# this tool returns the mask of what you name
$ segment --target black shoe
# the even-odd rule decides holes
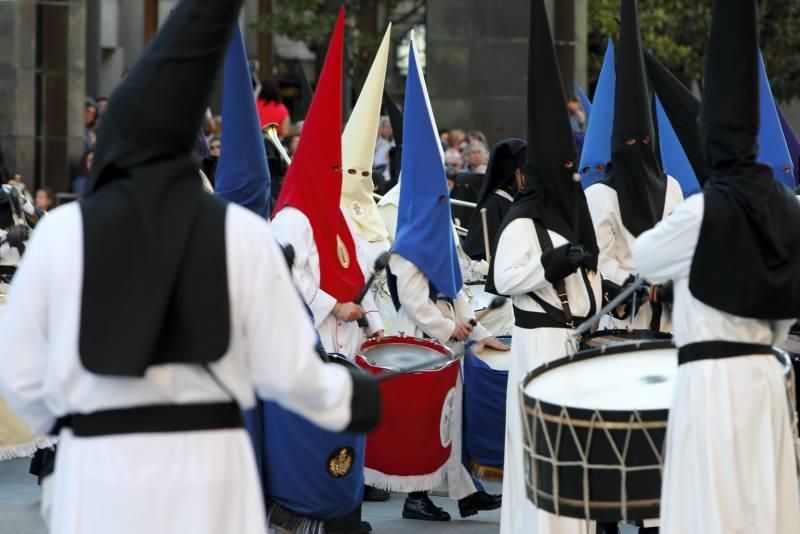
[[[365,485],[364,487],[363,502],[384,502],[390,500],[391,496],[390,492],[371,486]]]
[[[359,505],[355,510],[343,518],[328,520],[323,521],[324,531],[328,534],[368,534],[372,532],[372,528],[370,522],[362,521],[361,514],[361,506]]]
[[[476,514],[481,511],[485,511],[494,510],[500,508],[502,503],[502,495],[491,495],[482,490],[458,501],[459,511],[462,518],[469,517]]]
[[[450,514],[434,504],[426,493],[409,494],[405,502],[402,515],[403,519],[412,519],[442,522],[450,521]]]

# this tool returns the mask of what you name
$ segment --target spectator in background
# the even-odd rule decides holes
[[[219,158],[221,153],[221,137],[213,136],[209,142],[209,154],[214,157]]]
[[[279,85],[275,79],[269,78],[262,81],[260,90],[257,97],[257,108],[260,124],[262,127],[275,122],[278,126],[278,137],[282,140],[291,133],[291,123],[289,110],[282,102]]]
[[[450,131],[446,129],[440,129],[438,133],[439,133],[439,137],[442,145],[443,150],[447,150],[449,146]]]
[[[96,99],[97,108],[99,113],[100,114],[104,113],[107,109],[108,107],[108,98],[106,97],[101,96]]]
[[[92,98],[87,98],[85,103],[84,124],[84,147],[86,151],[93,150],[96,140],[95,129],[94,131],[99,112],[96,102]]]
[[[567,99],[567,108],[572,129],[573,132],[584,132],[586,128],[586,116],[581,107],[579,100],[574,96],[569,96]]]
[[[377,140],[375,148],[373,167],[382,170],[377,173],[379,174],[389,166],[389,153],[391,148],[395,146],[393,138],[393,132],[390,120],[387,116],[381,116],[379,123]]]
[[[448,149],[445,154],[445,161],[446,169],[449,176],[452,172],[453,177],[464,169],[464,160],[460,152],[458,151]]]
[[[74,194],[82,195],[85,187],[85,185],[92,168],[94,157],[94,152],[90,150],[85,152],[81,158],[78,174],[74,179],[72,183],[72,190]]]
[[[474,131],[469,131],[467,135],[467,139],[468,143],[478,142],[482,144],[486,147],[488,153],[488,141],[486,136],[482,131],[472,130]],[[488,154],[487,158],[488,161]]]
[[[47,213],[54,205],[54,195],[52,190],[48,187],[44,187],[36,190],[35,201],[35,207]]]
[[[478,173],[482,174],[486,172],[489,154],[488,150],[485,144],[477,140],[469,143],[466,153],[467,171],[474,173]]]
[[[295,134],[288,136],[285,142],[286,148],[287,148],[287,152],[290,157],[294,155],[296,151],[299,144],[300,136],[299,134]]]

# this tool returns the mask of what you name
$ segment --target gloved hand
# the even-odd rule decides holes
[[[628,319],[634,312],[633,307],[634,295],[637,305],[637,309],[644,302],[650,299],[650,288],[648,284],[643,284],[624,301],[611,312],[614,317],[620,320]],[[631,286],[635,281],[635,277],[631,274],[621,286],[610,280],[602,279],[603,300],[605,305],[611,302],[621,293]]]
[[[541,261],[545,271],[545,278],[552,284],[559,282],[577,271],[578,268],[588,262],[592,255],[579,245],[566,244],[542,254]]]
[[[20,256],[25,252],[25,242],[30,238],[30,232],[28,228],[21,225],[10,227],[6,236],[6,239],[11,247],[18,249]]]
[[[666,282],[668,283],[653,286],[650,295],[650,301],[653,303],[672,305],[674,298],[674,287],[672,281]]]

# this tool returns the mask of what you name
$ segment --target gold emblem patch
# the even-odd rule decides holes
[[[327,467],[328,473],[335,478],[340,478],[346,476],[351,470],[354,464],[355,456],[355,450],[351,447],[336,448],[328,459]]]
[[[363,218],[365,215],[364,211],[361,205],[357,200],[353,200],[351,203],[351,210],[354,216],[358,218]]]
[[[350,258],[348,250],[344,242],[341,237],[337,235],[337,253],[339,261],[343,268],[347,269],[350,265]]]

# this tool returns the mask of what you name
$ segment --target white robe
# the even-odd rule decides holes
[[[390,268],[393,275],[397,277],[397,291],[401,306],[397,318],[398,331],[406,335],[421,338],[426,334],[439,342],[448,345],[455,353],[463,349],[463,343],[449,343],[450,337],[458,322],[465,322],[474,318],[474,313],[462,291],[451,305],[444,301],[433,302],[430,298],[428,278],[415,265],[398,254],[394,254],[390,261]],[[453,415],[451,419],[452,439],[451,454],[447,464],[447,481],[450,498],[458,500],[468,496],[478,491],[474,481],[462,462],[463,383],[460,374],[457,381]],[[477,342],[492,335],[479,324],[473,330],[470,339]]]
[[[800,530],[800,503],[796,462],[784,378],[778,361],[770,354],[714,360],[704,360],[682,365],[678,371],[666,439],[666,456],[661,501],[661,534],[691,533],[718,534],[744,533],[797,534]],[[715,340],[774,345],[784,340],[793,321],[764,321],[739,317],[719,311],[695,299],[688,288],[694,252],[699,237],[704,211],[704,197],[699,194],[690,198],[655,228],[641,235],[633,247],[633,258],[638,271],[655,283],[674,281],[673,332],[676,345]]]
[[[596,183],[585,190],[588,205],[594,225],[599,251],[598,268],[604,279],[621,285],[632,275],[636,274],[631,253],[631,249],[636,238],[623,224],[618,197],[614,189],[602,183]],[[637,313],[635,317],[624,320],[616,319],[610,315],[604,318],[598,326],[602,329],[649,329],[652,316],[652,310],[649,302],[640,307],[637,303]],[[668,177],[663,217],[667,216],[684,201],[680,185],[672,176]],[[671,328],[668,311],[663,310],[660,331],[669,332]]]
[[[218,534],[222,532],[265,534],[267,521],[250,438],[244,429],[175,433],[133,434],[79,439],[66,429],[62,431],[53,483],[52,534]],[[0,350],[0,393],[34,432],[49,432],[57,418],[66,414],[166,403],[178,404],[227,401],[229,397],[200,365],[160,365],[149,368],[142,379],[92,375],[83,368],[78,355],[83,263],[83,233],[80,206],[76,202],[54,210],[40,223],[16,275],[6,311],[0,323],[0,338],[15,351]],[[254,388],[263,399],[274,400],[325,428],[339,432],[349,423],[353,381],[343,367],[322,364],[314,349],[315,335],[267,222],[237,205],[228,205],[225,223],[228,279],[208,282],[228,284],[231,315],[231,337],[228,352],[210,367],[244,410],[255,405]],[[113,313],[114,301],[109,300],[109,313]]]
[[[543,534],[594,534],[594,525],[585,521],[557,516],[537,509],[527,498],[523,452],[523,432],[518,388],[527,373],[545,363],[565,356],[570,330],[558,328],[527,329],[514,326],[508,384],[506,411],[506,430],[503,487],[503,504],[501,514],[501,534],[518,534],[524,532]],[[543,312],[542,307],[526,294],[532,291],[559,310],[561,304],[555,289],[545,278],[541,259],[541,249],[532,219],[517,219],[509,224],[500,235],[495,257],[494,283],[498,292],[511,296],[514,306],[526,311]],[[572,314],[583,318],[590,313],[590,296],[581,273],[577,272],[564,279]],[[602,306],[601,298],[600,277],[590,275],[596,311]],[[558,247],[567,243],[564,237],[550,230],[553,246]]]
[[[294,247],[295,258],[293,276],[301,295],[310,308],[314,317],[314,323],[326,351],[338,353],[352,359],[365,339],[364,333],[355,321],[347,322],[337,319],[332,310],[337,303],[335,298],[322,290],[320,286],[320,267],[319,256],[312,229],[308,218],[300,211],[291,207],[286,207],[276,214],[272,223],[276,239],[283,245],[290,244]],[[371,335],[384,328],[375,304],[372,292],[368,292],[362,303],[368,324],[367,334]],[[347,222],[356,243],[358,260],[366,279],[371,270],[371,264],[365,263],[364,252],[358,243],[352,228]]]

